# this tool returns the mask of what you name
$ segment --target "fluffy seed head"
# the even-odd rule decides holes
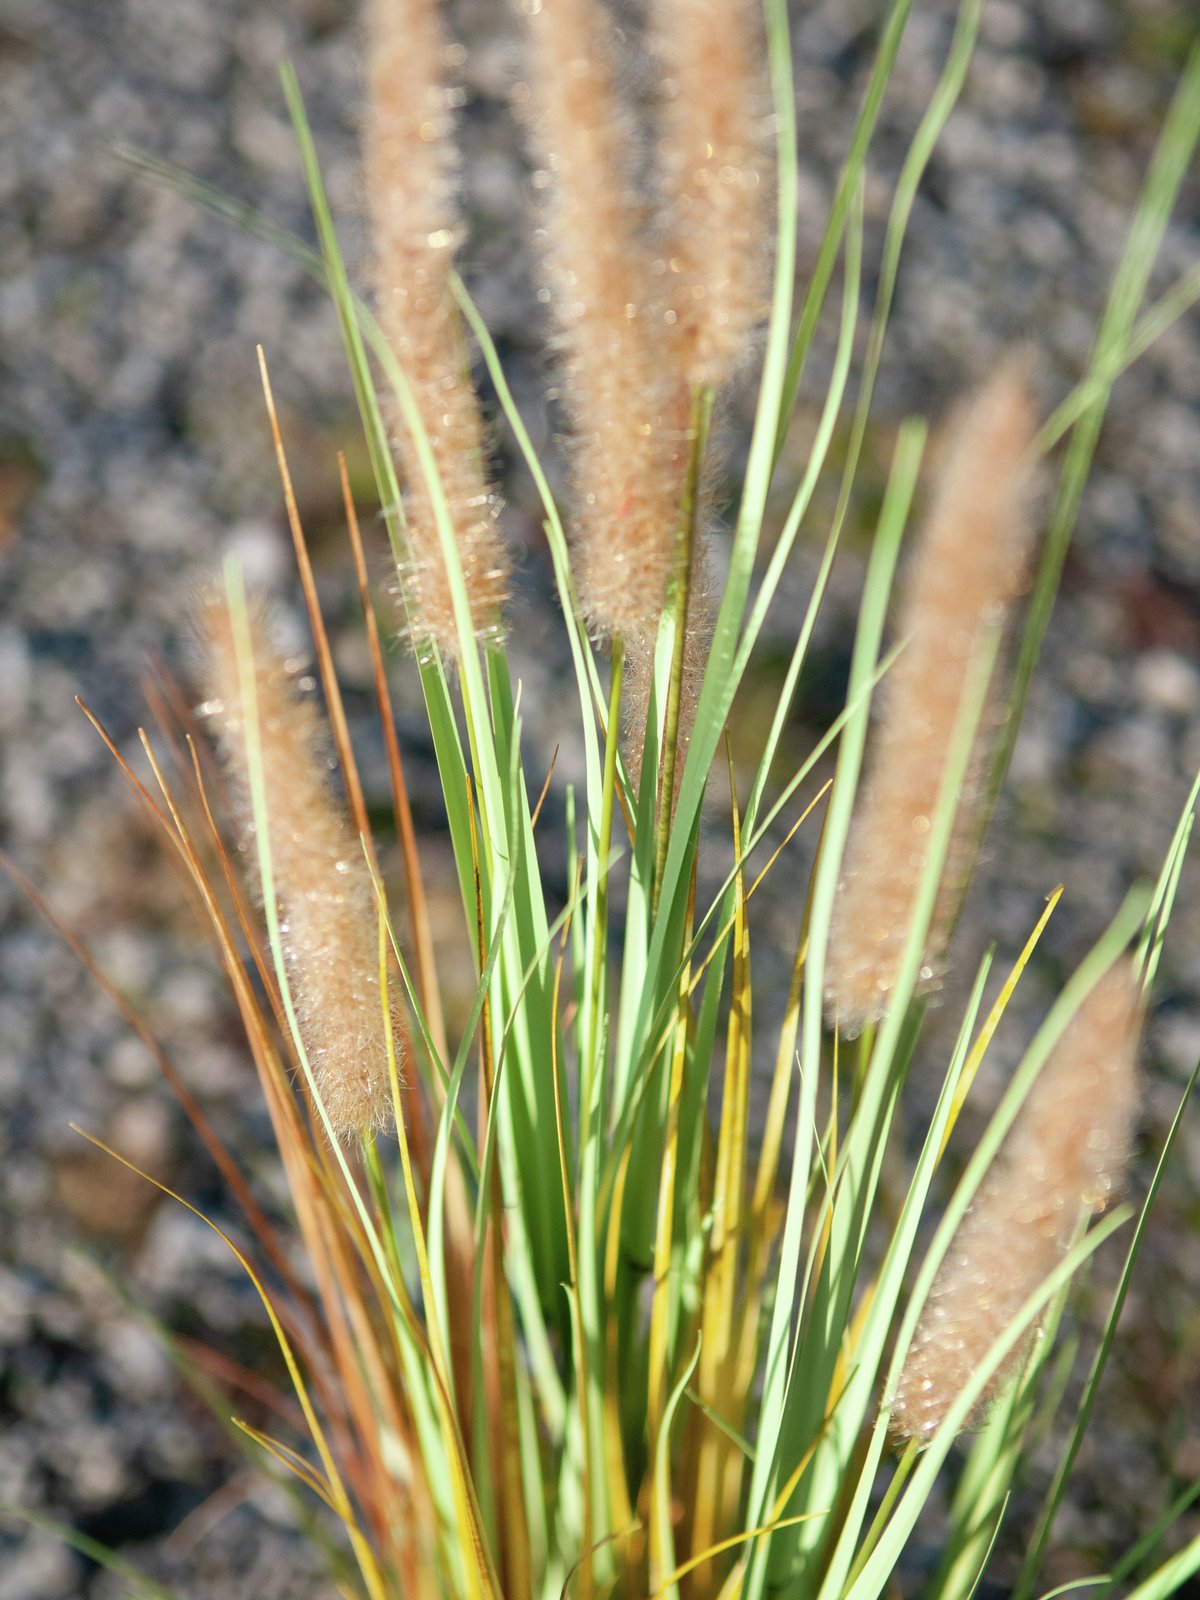
[[[391,1114],[389,1071],[378,974],[376,898],[358,840],[330,794],[327,742],[314,702],[298,697],[290,668],[268,643],[264,614],[257,608],[249,616],[253,653],[253,691],[273,874],[280,911],[287,975],[304,1047],[331,1124],[339,1136],[354,1137],[385,1125]],[[206,711],[217,728],[234,787],[235,802],[247,842],[254,837],[246,729],[247,710],[232,619],[226,599],[210,596],[202,604],[199,623],[205,658]]]
[[[368,8],[368,101],[363,133],[366,188],[374,247],[374,270],[380,324],[407,377],[429,443],[463,568],[476,636],[496,636],[507,590],[508,562],[497,525],[498,505],[486,477],[483,421],[471,380],[461,321],[447,280],[460,232],[456,203],[457,159],[450,135],[451,96],[445,82],[448,60],[433,0],[372,0]],[[428,481],[398,407],[394,413],[397,451],[404,480],[409,563],[403,575],[410,600],[413,632],[418,649],[432,643],[447,660],[458,659],[459,643],[451,594]]]
[[[668,323],[655,302],[651,264],[636,227],[637,206],[628,174],[630,157],[626,119],[612,83],[610,31],[595,0],[547,0],[529,18],[532,61],[532,121],[535,149],[547,175],[542,233],[550,290],[560,330],[573,435],[576,576],[583,609],[596,633],[631,638],[652,629],[662,608],[674,558],[689,409]]]
[[[989,1350],[1064,1255],[1082,1211],[1102,1211],[1122,1180],[1137,1110],[1136,1052],[1140,1020],[1140,993],[1129,964],[1123,960],[1110,969],[1091,992],[1042,1071],[991,1171],[955,1236],[937,1276],[902,1373],[891,1410],[891,1427],[898,1438],[928,1440]],[[1019,1347],[988,1387],[971,1420],[977,1421],[1023,1357]]]
[[[766,151],[762,54],[755,8],[745,0],[654,0],[653,21],[658,53],[666,73],[666,95],[660,153],[669,219],[662,261],[687,380],[695,385],[720,386],[747,355],[751,333],[767,307],[769,261],[770,163]]]
[[[1035,411],[1021,367],[1009,363],[961,410],[949,434],[930,512],[907,573],[897,633],[906,645],[881,689],[882,708],[848,844],[831,930],[825,973],[828,1014],[849,1030],[882,1016],[898,974],[916,895],[928,860],[928,836],[970,662],[986,629],[1001,628],[1026,581],[1031,532],[1027,505]],[[961,794],[922,965],[926,982],[933,978],[968,868],[987,744],[985,725]]]

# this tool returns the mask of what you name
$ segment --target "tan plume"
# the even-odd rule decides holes
[[[950,430],[930,512],[906,574],[897,633],[905,646],[880,691],[882,710],[868,753],[866,775],[851,828],[832,922],[824,976],[830,1018],[852,1030],[883,1015],[895,984],[929,850],[929,832],[970,664],[985,630],[1001,628],[1026,583],[1030,538],[1028,496],[1035,411],[1021,365],[1009,363],[962,409]],[[985,717],[961,794],[924,953],[923,982],[932,982],[970,864],[992,710]]]
[[[328,740],[315,704],[298,696],[291,670],[269,642],[262,608],[251,608],[248,620],[253,653],[253,705],[268,824],[268,842],[282,927],[286,970],[302,1042],[330,1122],[338,1136],[358,1136],[386,1124],[391,1116],[390,1079],[379,982],[376,895],[357,839],[329,791]],[[207,711],[217,728],[233,781],[238,814],[248,839],[253,833],[247,729],[247,706],[233,620],[225,597],[208,597],[202,605],[199,621],[205,656]]]
[[[655,0],[652,13],[658,51],[666,76],[660,156],[668,214],[662,270],[687,382],[716,389],[727,380],[749,352],[751,334],[766,312],[770,266],[770,168],[758,9],[746,0]]]
[[[663,309],[655,304],[651,263],[638,227],[638,210],[629,173],[631,154],[626,116],[613,86],[611,23],[598,0],[546,0],[531,14],[533,138],[538,158],[545,166],[544,250],[564,359],[565,391],[573,425],[572,463],[575,498],[576,583],[589,624],[599,634],[634,638],[651,632],[663,606],[675,558],[689,407]]]
[[[487,478],[483,419],[471,378],[462,322],[448,280],[460,231],[456,200],[457,158],[451,135],[451,96],[445,80],[449,59],[433,0],[369,0],[367,48],[368,102],[363,134],[366,189],[371,224],[379,323],[407,378],[429,445],[462,567],[476,636],[484,640],[498,635],[510,568],[498,527],[498,503]],[[459,636],[430,486],[412,438],[397,409],[393,416],[399,460],[406,488],[405,507],[409,561],[404,578],[417,649],[432,643],[448,661],[459,656]]]
[[[1081,1213],[1103,1210],[1123,1178],[1138,1104],[1136,1059],[1142,1000],[1130,964],[1124,959],[1106,972],[1084,1002],[1036,1081],[992,1169],[960,1227],[938,1272],[891,1405],[891,1428],[899,1438],[929,1439],[995,1342],[1058,1263],[1069,1246]],[[1024,1350],[1019,1347],[989,1384],[970,1421],[978,1420],[1019,1362]]]

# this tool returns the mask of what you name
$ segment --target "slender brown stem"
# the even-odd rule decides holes
[[[676,575],[671,601],[675,622],[672,664],[663,741],[656,829],[654,886],[652,904],[655,911],[665,864],[671,823],[675,808],[681,702],[690,607],[693,583],[700,476],[712,413],[713,391],[705,387],[693,393],[689,430],[689,454],[681,507],[676,556]]]

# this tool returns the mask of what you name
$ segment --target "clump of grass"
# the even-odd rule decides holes
[[[1036,657],[1098,424],[1117,373],[1198,291],[1194,276],[1143,312],[1149,268],[1200,132],[1200,51],[1191,57],[1163,132],[1084,380],[1039,431],[1020,376],[1006,369],[962,413],[908,574],[896,657],[882,649],[892,581],[922,463],[924,424],[901,428],[872,544],[845,711],[781,790],[770,776],[850,498],[913,191],[962,82],[980,14],[969,2],[905,166],[890,219],[843,487],[816,585],[753,782],[728,794],[724,884],[705,901],[700,815],[738,688],[822,474],[850,384],[864,272],[860,183],[879,103],[909,12],[893,4],[811,284],[795,306],[796,150],[786,6],[768,0],[765,63],[744,0],[659,0],[653,19],[669,82],[656,145],[671,253],[661,254],[635,194],[605,7],[551,0],[527,8],[533,135],[550,180],[541,220],[572,427],[573,506],[559,512],[482,319],[451,270],[453,167],[439,22],[427,0],[371,10],[368,176],[379,266],[374,314],[350,289],[295,78],[284,77],[317,222],[319,256],[290,244],[336,298],[387,528],[406,588],[424,697],[478,984],[466,1026],[448,1038],[387,675],[354,502],[345,501],[391,775],[400,863],[370,830],[278,430],[277,443],[323,687],[359,838],[335,816],[317,758],[316,711],[292,698],[234,568],[207,614],[217,703],[236,781],[230,819],[198,754],[190,782],[168,781],[145,738],[160,796],[137,787],[208,911],[264,1086],[307,1269],[302,1275],[194,1103],[258,1247],[238,1252],[263,1296],[305,1427],[284,1439],[246,1430],[275,1470],[324,1502],[346,1533],[333,1565],[341,1593],[391,1597],[871,1600],[912,1583],[938,1473],[957,1478],[931,1589],[940,1600],[972,1594],[1025,1461],[1032,1414],[1049,1431],[1064,1390],[1041,1381],[1072,1276],[1132,1214],[1124,1205],[1084,1232],[1079,1215],[1106,1201],[1133,1114],[1135,1030],[1173,904],[1195,793],[1154,887],[1135,893],[1057,999],[949,1198],[939,1173],[960,1112],[1052,906],[986,1010],[991,958],[976,973],[951,1054],[940,1060],[921,1034],[922,1002]],[[540,492],[577,696],[584,785],[565,800],[567,897],[551,900],[534,833],[562,797],[525,782],[520,703],[498,625],[503,561],[478,541],[489,514],[466,336],[472,337]],[[808,829],[822,828],[812,881],[795,889],[794,951],[765,1119],[751,1116],[757,888],[747,865],[779,818]],[[717,386],[761,352],[756,416],[717,615],[699,619],[704,454]],[[802,480],[784,483],[777,453],[837,268],[843,286],[833,373]],[[1029,550],[1028,471],[1070,434],[1011,688],[992,670]],[[1103,1362],[1097,1361],[1045,1501],[1022,1592],[1031,1592]],[[1166,1525],[1138,1548],[1144,1600],[1200,1568],[1200,1540],[1155,1568]],[[911,1071],[942,1086],[919,1151],[904,1149],[896,1115]],[[1141,1212],[1102,1347],[1107,1352],[1158,1180]],[[764,331],[762,219],[774,210],[776,263]],[[645,737],[621,754],[621,714],[644,691]],[[774,204],[760,126],[763,77],[774,107]],[[875,689],[884,703],[864,786],[860,780]],[[789,503],[774,538],[764,516],[772,485]],[[992,1405],[963,1465],[954,1441]],[[943,1198],[946,1210],[926,1252],[922,1220]],[[479,1117],[472,1130],[459,1104],[470,1073]],[[338,1106],[340,1062],[350,1061],[351,1106]],[[833,747],[837,773],[822,789],[814,771]],[[786,841],[766,871],[794,873]],[[249,816],[254,871],[238,862]],[[618,875],[625,917],[609,916]]]

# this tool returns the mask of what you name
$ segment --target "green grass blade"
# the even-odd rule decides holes
[[[723,597],[714,631],[677,804],[676,820],[663,873],[660,903],[671,909],[686,893],[691,834],[737,684],[732,669],[761,530],[774,461],[774,441],[783,409],[788,336],[796,261],[796,132],[790,39],[786,0],[767,0],[768,60],[777,125],[778,214],[775,283],[756,416]],[[652,971],[660,965],[670,914],[656,928],[648,963]]]
[[[914,1172],[876,1280],[871,1311],[862,1328],[858,1345],[859,1363],[869,1375],[877,1373],[894,1324],[895,1310],[916,1242],[947,1131],[953,1118],[963,1074],[969,1057],[968,1046],[978,1015],[991,962],[985,960],[976,977],[964,1020]],[[836,1594],[857,1572],[882,1531],[882,1519],[868,1535],[865,1544],[860,1543],[860,1531],[868,1511],[873,1482],[880,1461],[882,1441],[872,1439],[872,1447],[864,1463],[836,1545],[829,1558],[822,1594]]]
[[[842,313],[832,374],[803,478],[797,489],[745,629],[739,649],[741,671],[763,624],[826,461],[847,387],[857,327],[861,286],[863,223],[861,194],[848,223]],[[836,522],[826,542],[820,567],[791,658],[746,807],[745,827],[752,834],[761,800],[786,722],[837,550],[840,527]]]
[[[653,1464],[653,1485],[650,1536],[650,1586],[652,1594],[661,1594],[669,1600],[678,1600],[678,1586],[671,1584],[664,1588],[663,1581],[676,1567],[670,1470],[670,1441],[673,1422],[680,1403],[686,1392],[701,1355],[701,1347],[698,1339],[691,1356],[670,1391],[664,1409]]]
[[[140,1572],[116,1551],[69,1525],[43,1513],[15,1504],[1,1504],[0,1517],[21,1521],[53,1536],[96,1565],[118,1577],[137,1600],[181,1600],[178,1591],[169,1590]]]
[[[950,1409],[945,1421],[923,1454],[887,1528],[858,1578],[845,1591],[844,1600],[875,1600],[882,1594],[932,1489],[933,1482],[953,1442],[990,1381],[1060,1289],[1069,1282],[1082,1264],[1131,1216],[1127,1209],[1119,1208],[1099,1222],[1078,1245],[1068,1252],[1038,1291],[1029,1297],[1019,1314],[992,1347]]]
[[[1179,1103],[1139,1214],[1104,1327],[1077,1410],[1076,1417],[1029,1545],[1025,1562],[1014,1590],[1014,1600],[1021,1600],[1032,1592],[1074,1464],[1093,1413],[1101,1381],[1115,1338],[1117,1327],[1156,1198],[1181,1129],[1184,1114],[1200,1076],[1199,1062],[1190,1078]]]
[[[852,201],[861,181],[881,104],[888,85],[912,7],[912,0],[893,0],[884,19],[882,36],[835,196],[811,281],[804,299],[781,390],[774,449],[776,454],[783,441],[786,424],[799,391],[804,366],[818,322],[850,212]]]
[[[793,1309],[798,1284],[801,1246],[816,1123],[816,1095],[821,1066],[821,981],[826,933],[865,740],[869,705],[862,691],[873,675],[878,660],[884,620],[899,544],[914,490],[925,433],[920,424],[909,424],[901,433],[864,588],[847,698],[858,705],[841,734],[837,774],[831,796],[814,892],[806,976],[797,1125],[776,1298],[768,1339],[759,1436],[747,1514],[752,1525],[768,1522],[779,1470],[777,1458],[787,1387]],[[751,1555],[745,1590],[746,1600],[759,1600],[765,1581],[771,1541],[764,1540]]]
[[[960,796],[984,706],[999,641],[996,635],[984,642],[966,678],[951,745],[930,825],[927,866],[912,910],[906,943],[888,1013],[877,1032],[860,1091],[838,1159],[826,1259],[832,1338],[811,1340],[813,1358],[797,1364],[799,1436],[791,1439],[791,1455],[805,1448],[822,1423],[823,1397],[833,1390],[835,1363],[843,1359],[843,1330],[849,1325],[869,1222],[875,1211],[884,1148],[909,1061],[918,1021],[907,1014],[918,976]],[[860,1430],[872,1402],[877,1369],[892,1320],[894,1298],[875,1294],[867,1332],[855,1351],[854,1372],[844,1385],[837,1410],[822,1433],[813,1458],[810,1493],[814,1504],[832,1504],[849,1466]],[[811,1558],[824,1529],[806,1524],[789,1537],[798,1556]],[[896,1261],[893,1297],[900,1288]],[[788,1557],[775,1555],[777,1572]],[[800,1346],[807,1359],[810,1340]]]
[[[992,776],[992,792],[997,791],[1010,761],[1022,711],[1049,622],[1063,566],[1107,404],[1164,231],[1200,137],[1200,46],[1197,42],[1190,53],[1156,149],[1091,354],[1088,376],[1095,397],[1074,427],[1064,462],[1014,675],[1010,706]]]
[[[1142,897],[1131,895],[1112,925],[1064,988],[1035,1037],[972,1156],[939,1225],[916,1279],[908,1305],[896,1329],[895,1348],[884,1386],[884,1395],[894,1393],[909,1345],[939,1265],[968,1206],[1042,1067],[1086,996],[1129,941],[1143,911]],[[868,1575],[876,1586],[898,1556],[915,1523],[919,1505],[916,1501],[908,1505],[904,1521],[889,1526],[859,1577],[844,1591],[858,1600],[880,1591],[863,1584]],[[920,1476],[924,1495],[952,1441],[953,1431],[942,1430],[928,1450],[913,1480]],[[864,1474],[883,1452],[888,1422],[886,1406],[875,1424]],[[956,1432],[971,1409],[953,1407],[950,1418]],[[1038,1308],[1053,1298],[1049,1278]],[[1067,1281],[1070,1273],[1053,1278],[1053,1288]],[[823,1593],[820,1600],[834,1600],[837,1591]],[[1077,1263],[1083,1259],[1083,1245],[1073,1253]],[[928,1460],[936,1463],[923,1477]],[[1094,1241],[1100,1229],[1087,1236]]]
[[[1166,1597],[1183,1593],[1185,1584],[1200,1570],[1200,1536],[1197,1536],[1177,1555],[1163,1564],[1158,1570],[1129,1593],[1127,1600],[1166,1600]]]
[[[1183,1515],[1200,1496],[1200,1479],[1196,1479],[1172,1499],[1152,1528],[1138,1540],[1113,1568],[1097,1595],[1095,1600],[1103,1600],[1121,1583],[1139,1568],[1180,1520]]]

